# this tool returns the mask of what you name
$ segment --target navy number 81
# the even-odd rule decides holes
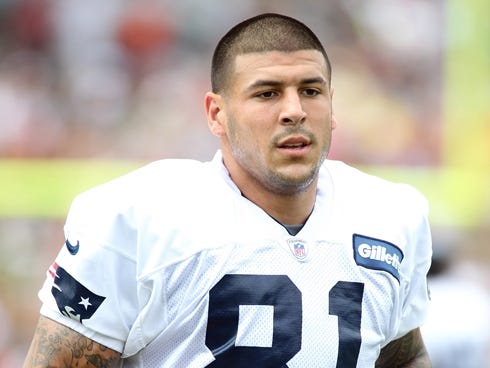
[[[287,275],[258,275],[230,274],[225,276],[210,290],[208,320],[206,332],[206,345],[212,352],[216,359],[207,367],[216,368],[233,368],[249,367],[253,364],[257,367],[274,367],[287,368],[287,363],[301,350],[302,328],[302,296],[300,291]],[[340,281],[329,291],[329,314],[338,317],[339,346],[336,368],[356,368],[361,343],[360,327],[361,323],[361,312],[364,283]],[[238,328],[240,305],[270,305],[274,307],[272,347],[262,347],[234,346]]]

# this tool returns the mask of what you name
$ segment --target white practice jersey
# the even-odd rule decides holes
[[[41,313],[122,354],[124,367],[285,367],[294,368],[335,367],[373,367],[382,347],[422,324],[428,301],[426,279],[431,253],[426,200],[410,186],[392,183],[363,173],[338,161],[327,160],[321,168],[316,203],[308,221],[296,236],[289,235],[285,228],[241,194],[229,177],[219,151],[213,161],[205,163],[189,160],[162,160],[81,194],[74,200],[65,225],[66,242],[47,274],[47,279],[39,294],[43,304]]]

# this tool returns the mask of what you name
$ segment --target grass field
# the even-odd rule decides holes
[[[117,161],[87,160],[0,160],[0,181],[2,189],[0,193],[0,217],[40,217],[63,218],[68,210],[70,202],[76,194],[93,186],[114,178],[142,165],[142,163]]]

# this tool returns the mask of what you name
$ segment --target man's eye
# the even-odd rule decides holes
[[[311,88],[307,88],[303,90],[302,93],[307,96],[315,96],[321,93],[317,89]]]
[[[267,91],[257,94],[256,96],[260,98],[269,99],[276,96],[277,94],[276,92],[272,91]]]

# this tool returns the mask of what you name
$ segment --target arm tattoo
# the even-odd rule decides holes
[[[120,353],[106,347],[66,327],[42,317],[36,330],[34,339],[29,352],[24,367],[63,367],[67,368],[72,367],[97,367],[104,368],[117,367],[120,360]]]
[[[377,368],[431,368],[432,366],[419,329],[415,329],[399,339],[392,341],[382,349],[375,366]]]

